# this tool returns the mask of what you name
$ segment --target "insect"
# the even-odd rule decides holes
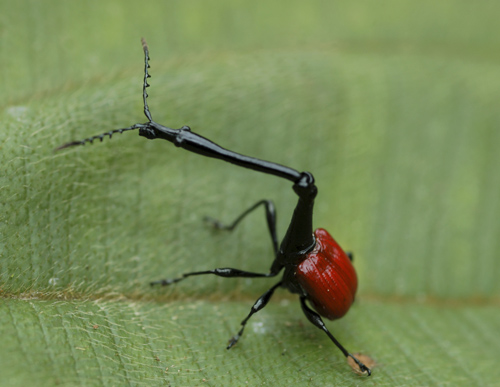
[[[180,277],[151,282],[151,285],[167,286],[181,281],[189,277],[210,274],[222,277],[276,277],[283,271],[281,279],[257,299],[246,318],[242,321],[240,331],[230,339],[227,349],[233,347],[241,337],[249,319],[267,305],[276,289],[285,288],[294,294],[298,294],[303,312],[312,324],[327,334],[330,339],[340,350],[346,358],[351,358],[365,375],[371,375],[371,370],[342,346],[326,327],[321,316],[332,320],[340,318],[345,315],[353,302],[357,288],[357,277],[352,262],[352,254],[346,253],[342,249],[327,231],[321,228],[314,231],[312,225],[314,201],[318,193],[312,173],[303,172],[278,164],[243,155],[226,149],[195,133],[187,126],[177,129],[166,127],[154,121],[147,103],[147,92],[149,73],[149,47],[143,38],[142,43],[145,59],[143,90],[144,113],[149,122],[114,130],[82,140],[70,142],[60,146],[58,150],[99,140],[117,133],[139,129],[139,135],[151,139],[164,139],[179,147],[206,157],[220,159],[238,166],[273,175],[291,181],[298,200],[284,239],[279,243],[276,230],[276,212],[273,202],[269,200],[261,200],[246,210],[228,226],[212,218],[207,219],[215,228],[232,231],[249,213],[260,207],[264,207],[269,231],[271,238],[275,257],[268,273],[259,273],[230,268],[218,268],[211,270],[184,273]]]

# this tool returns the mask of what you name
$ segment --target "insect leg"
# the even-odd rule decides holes
[[[180,277],[169,279],[165,279],[151,282],[150,285],[159,285],[166,286],[180,281],[188,277],[199,275],[212,274],[217,276],[229,278],[234,277],[244,277],[248,278],[263,277],[272,277],[278,274],[281,270],[282,266],[274,263],[269,273],[260,273],[250,272],[232,268],[218,268],[211,270],[185,273]],[[264,205],[266,209],[266,216],[268,225],[272,240],[274,251],[276,255],[278,251],[278,243],[276,231],[276,214],[274,206],[272,202],[268,200],[261,200],[242,213],[235,221],[229,225],[225,225],[215,219],[208,217],[204,219],[218,229],[232,231],[241,221],[247,215],[261,205]]]
[[[241,328],[237,334],[230,339],[227,349],[229,349],[234,346],[242,335],[246,324],[249,319],[250,319],[252,315],[256,313],[265,307],[271,298],[274,292],[282,283],[280,282],[276,284],[260,297],[259,298],[252,307],[250,312],[246,318],[241,322]]]
[[[306,297],[300,297],[301,306],[304,313],[310,322],[318,328],[324,331],[336,346],[341,350],[345,357],[351,357],[356,363],[359,367],[362,372],[366,372],[370,376],[372,371],[354,356],[345,349],[335,338],[329,331],[319,315],[308,307],[306,304]]]
[[[181,277],[170,279],[166,279],[150,282],[150,286],[159,285],[166,286],[175,283],[179,282],[187,277],[200,275],[211,274],[218,276],[227,278],[236,277],[254,278],[257,277],[272,277],[276,276],[280,272],[260,273],[250,272],[232,268],[215,268],[217,269],[203,271],[183,273]]]
[[[232,231],[246,216],[257,208],[261,205],[265,205],[266,218],[273,245],[275,256],[278,251],[278,242],[276,230],[276,213],[274,205],[272,201],[268,200],[261,200],[246,210],[239,216],[229,225],[222,224],[219,220],[210,217],[206,217],[203,219],[217,229]]]

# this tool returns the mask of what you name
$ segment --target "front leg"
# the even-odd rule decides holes
[[[250,312],[246,318],[241,322],[242,327],[238,333],[230,339],[227,349],[229,349],[235,345],[238,341],[242,335],[247,322],[250,319],[252,315],[256,313],[265,307],[271,298],[274,292],[282,283],[280,282],[276,284],[259,298],[252,307]]]
[[[210,217],[206,217],[203,219],[217,229],[232,231],[246,216],[257,208],[261,205],[265,205],[266,217],[267,223],[273,246],[275,256],[278,252],[278,242],[276,228],[276,213],[274,205],[272,201],[268,200],[261,200],[246,210],[234,220],[231,224],[227,225],[223,224],[216,219]]]

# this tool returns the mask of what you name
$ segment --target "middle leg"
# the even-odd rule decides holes
[[[182,276],[176,278],[168,279],[164,279],[151,282],[150,283],[151,286],[155,285],[159,285],[166,286],[175,283],[179,282],[188,277],[193,276],[209,274],[212,274],[217,276],[229,278],[234,277],[244,277],[248,278],[263,277],[271,277],[275,276],[280,272],[260,273],[250,272],[232,268],[215,268],[217,269],[203,271],[183,273]]]

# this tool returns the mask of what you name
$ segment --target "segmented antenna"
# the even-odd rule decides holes
[[[141,40],[145,56],[145,67],[144,74],[143,93],[144,109],[144,113],[150,122],[152,121],[152,118],[147,101],[148,94],[147,93],[146,88],[150,86],[147,81],[147,79],[151,77],[148,72],[149,67],[150,69],[149,61],[150,57],[149,56],[149,51],[147,43],[144,38],[141,38]]]
[[[114,133],[123,133],[123,132],[137,129],[146,127],[148,124],[136,124],[126,128],[117,129],[81,140],[77,141],[72,141],[62,145],[55,149],[56,151],[70,147],[80,145],[85,145],[85,143],[89,142],[92,144],[94,140],[98,139],[102,142],[105,136],[109,136],[110,140]],[[145,68],[144,72],[143,93],[144,109],[144,113],[150,122],[152,122],[152,117],[147,103],[147,99],[148,95],[145,89],[150,86],[146,80],[151,77],[148,72],[149,67],[150,69],[149,60],[149,49],[147,43],[143,37],[141,40],[143,49],[145,56]]]
[[[104,133],[87,138],[82,140],[69,142],[58,147],[55,151],[61,150],[70,147],[80,145],[85,145],[86,142],[90,142],[92,144],[94,140],[99,139],[101,143],[106,135],[111,139],[114,133],[124,133],[122,132],[138,129],[145,126],[142,124],[136,124],[126,128],[117,129]]]

